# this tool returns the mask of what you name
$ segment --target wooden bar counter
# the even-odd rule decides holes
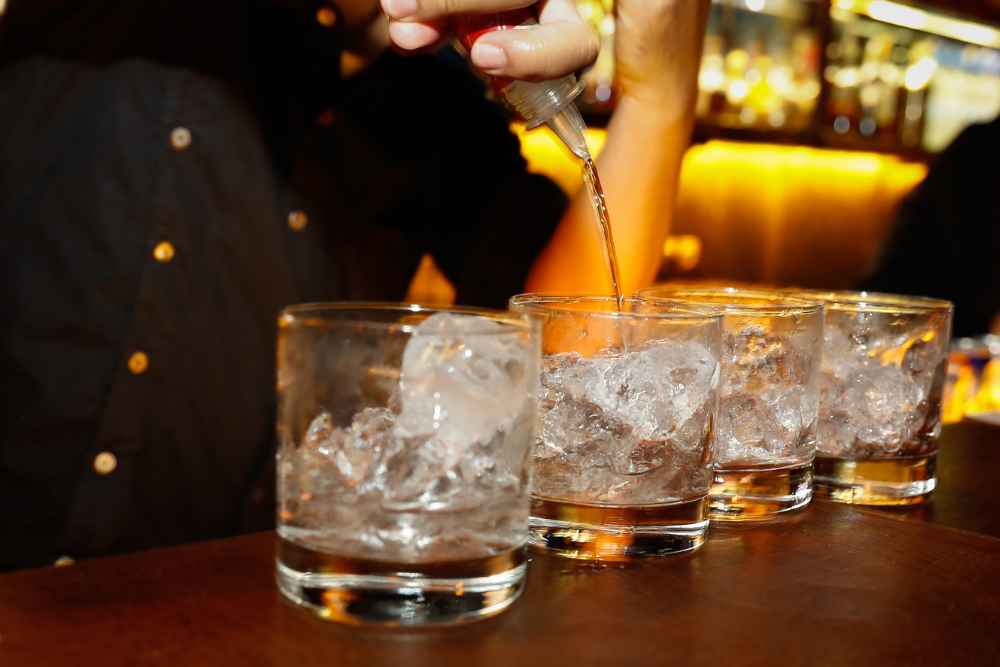
[[[0,575],[0,664],[4,667],[175,665],[206,667],[277,665],[529,666],[534,665],[784,665],[1000,665],[1000,504],[996,492],[1000,476],[1000,428],[967,423],[944,429],[938,491],[931,506],[914,510],[869,510],[818,502],[799,514],[772,524],[712,529],[706,546],[694,554],[621,565],[587,565],[533,552],[526,593],[510,610],[494,619],[444,630],[372,630],[328,624],[283,601],[273,582],[273,535],[269,533],[82,562],[75,565]]]

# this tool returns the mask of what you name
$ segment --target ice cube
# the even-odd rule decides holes
[[[864,362],[867,357],[864,352],[856,349],[850,335],[832,322],[828,322],[824,328],[824,337],[821,366],[824,373],[834,380],[846,381]]]
[[[298,457],[303,466],[306,477],[313,480],[313,486],[318,490],[323,490],[330,485],[354,488],[365,482],[373,462],[379,459],[382,451],[394,441],[392,434],[393,416],[388,410],[380,408],[367,408],[358,413],[349,428],[334,427],[329,413],[324,412],[312,420],[298,452]]]
[[[719,409],[718,429],[714,446],[713,459],[720,464],[766,457],[767,451],[767,433],[773,430],[773,425],[765,422],[770,421],[764,401],[757,395],[741,393],[733,393],[722,397]]]
[[[322,413],[313,420],[290,462],[289,479],[296,478],[309,499],[330,494],[342,500],[373,502],[381,509],[400,512],[452,510],[480,505],[492,495],[517,492],[522,480],[523,464],[534,427],[527,401],[534,401],[532,351],[521,336],[490,334],[509,330],[487,318],[438,314],[422,322],[403,351],[397,391],[392,388],[393,373],[378,368],[379,396],[391,406],[361,409],[347,428],[336,427],[330,413]]]
[[[710,421],[712,391],[718,386],[718,362],[704,346],[693,342],[658,341],[623,354],[585,357],[572,353],[552,355],[545,360],[542,382],[543,434],[535,449],[535,489],[543,495],[612,502],[656,502],[673,493],[664,479],[672,478],[679,467],[702,465],[704,441]],[[643,492],[636,494],[639,478],[654,474],[662,480],[642,485]]]
[[[516,494],[529,483],[524,462],[533,427],[532,420],[526,415],[522,415],[509,426],[494,433],[492,438],[468,444],[460,460],[453,464],[449,460],[450,451],[439,438],[418,436],[396,440],[384,453],[376,468],[374,487],[380,494],[382,508],[391,511],[441,512],[476,508],[504,495]]]
[[[703,438],[696,434],[688,434],[685,425],[696,424],[702,429],[706,428],[705,419],[691,420],[709,399],[711,391],[718,382],[718,364],[703,346],[696,343],[658,343],[630,354],[608,374],[613,384],[620,384],[620,401],[613,409],[620,420],[632,426],[632,437],[628,447],[615,449],[611,462],[614,470],[622,474],[637,475],[645,474],[668,463],[678,448],[701,449]]]
[[[726,364],[723,392],[744,391],[751,393],[759,393],[780,383],[791,385],[801,384],[808,376],[813,362],[813,332],[807,329],[796,332],[772,333],[758,323],[741,327],[737,332],[724,334],[724,343],[726,351]]]
[[[940,336],[936,336],[934,331],[927,331],[916,334],[905,343],[903,347],[904,351],[900,365],[912,376],[916,377],[923,374],[932,375],[944,358]]]
[[[461,459],[464,451],[474,443],[491,439],[497,432],[510,428],[517,416],[523,412],[526,398],[535,392],[531,361],[532,351],[523,339],[501,323],[484,317],[440,313],[430,317],[417,326],[404,351],[400,379],[400,413],[396,422],[400,435],[405,438],[435,438],[440,445],[443,465],[450,468]]]
[[[873,365],[860,371],[851,379],[846,396],[847,406],[856,423],[857,439],[861,442],[880,446],[885,453],[891,453],[909,440],[919,426],[914,416],[923,394],[920,386],[903,370],[893,365],[881,366]]]
[[[449,496],[458,492],[458,482],[455,471],[447,464],[448,452],[442,441],[434,437],[415,436],[396,440],[384,455],[377,472],[378,487],[381,491],[382,505],[386,509],[398,511],[438,509],[447,502]]]
[[[744,382],[753,374],[766,372],[772,363],[772,358],[779,342],[769,335],[767,330],[764,326],[757,324],[747,324],[734,331],[727,329],[723,336],[723,343],[729,367],[733,369],[739,369],[742,373],[732,376]]]
[[[798,450],[810,449],[815,441],[812,433],[816,414],[815,404],[811,404],[804,398],[807,393],[800,388],[779,385],[768,389],[759,394],[733,393],[723,397],[720,402],[718,425],[713,451],[714,462],[721,464],[767,462],[809,454]]]
[[[619,356],[603,356],[572,360],[562,372],[563,390],[576,400],[593,403],[601,412],[588,416],[589,423],[603,431],[618,435],[626,429],[638,440],[664,438],[685,422],[707,399],[717,379],[718,364],[706,349],[698,343],[680,342],[657,342]]]
[[[927,401],[924,380],[916,381],[906,371],[892,364],[882,365],[873,362],[861,367],[844,382],[830,375],[824,375],[822,383],[823,410],[819,423],[819,439],[821,451],[830,456],[864,457],[869,456],[888,456],[901,453],[927,421]]]
[[[814,428],[819,405],[816,397],[811,394],[815,368],[818,330],[807,325],[778,332],[757,323],[750,323],[724,335],[725,358],[718,421],[712,450],[714,463],[726,465],[739,464],[776,463],[783,459],[809,459],[815,442]],[[850,340],[837,338],[837,343],[851,346]]]

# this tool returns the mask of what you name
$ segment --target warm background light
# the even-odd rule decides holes
[[[902,199],[927,174],[925,165],[906,162],[894,156],[803,147],[713,141],[691,148],[685,157],[673,233],[698,236],[704,248],[696,274],[744,281],[831,287],[852,287],[870,272],[892,223],[894,210]]]
[[[1000,336],[988,335],[977,339],[960,339],[955,342],[949,361],[948,378],[945,388],[942,419],[946,423],[958,422],[967,416],[990,415],[1000,415]]]
[[[848,287],[862,279],[872,266],[892,222],[894,210],[902,198],[926,175],[926,166],[888,155],[793,146],[712,141],[692,147],[685,157],[672,239],[667,239],[667,250],[688,253],[682,269],[702,276],[756,282]],[[580,188],[579,165],[548,131],[525,132],[521,126],[514,126],[522,141],[522,151],[532,171],[549,176],[569,194]],[[604,131],[595,129],[588,132],[588,141],[595,154],[603,147]],[[696,238],[699,244],[695,266],[690,263],[691,241],[676,240],[684,236]],[[613,216],[614,201],[608,202]]]
[[[712,141],[692,147],[684,160],[677,210],[671,237],[665,243],[667,277],[703,277],[744,282],[846,288],[855,285],[872,269],[900,201],[926,175],[926,166],[888,155],[780,145]],[[526,132],[522,126],[514,125],[530,170],[550,177],[569,194],[575,193],[581,185],[579,164],[548,130]],[[441,277],[425,262],[409,296],[437,302],[454,291],[441,285]],[[587,137],[592,153],[599,154],[605,139],[604,130],[590,129]],[[614,216],[614,201],[608,203]]]
[[[1000,48],[1000,31],[993,27],[959,19],[935,12],[917,8],[901,3],[884,0],[849,0],[835,2],[835,8],[853,11],[879,21],[948,38],[992,48]]]

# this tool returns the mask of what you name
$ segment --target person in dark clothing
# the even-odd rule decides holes
[[[875,272],[862,287],[869,290],[930,296],[951,300],[955,305],[953,332],[955,336],[973,336],[988,333],[1000,314],[1000,203],[995,168],[991,166],[1000,145],[1000,120],[1000,116],[990,123],[969,125],[934,161],[926,178],[901,204],[894,227]]]
[[[0,20],[0,285],[0,374],[4,397],[0,436],[0,499],[7,510],[0,522],[0,570],[223,536],[266,524],[274,515],[265,470],[273,454],[275,316],[284,305],[303,301],[400,300],[423,253],[431,253],[466,303],[500,306],[535,273],[570,257],[581,276],[600,266],[559,238],[590,226],[549,180],[528,173],[503,111],[484,98],[483,87],[459,59],[440,53],[407,58],[384,49],[390,34],[374,0],[89,1],[11,0]],[[608,181],[620,191],[630,178],[620,157],[635,143],[659,142],[636,155],[636,167],[650,178],[674,179],[688,131],[703,2],[697,10],[643,0],[635,2],[648,42],[681,33],[673,48],[631,58],[632,69],[656,72],[628,83],[625,107],[609,134]],[[549,61],[530,43],[506,45],[518,75],[548,76],[574,69],[593,56],[584,47]],[[664,234],[668,222],[623,221],[621,247]],[[369,55],[371,66],[349,80],[339,77],[340,55],[347,45]],[[660,91],[678,111],[667,115],[653,92]],[[624,132],[634,124],[644,125],[643,138]],[[500,8],[517,0],[488,0]]]

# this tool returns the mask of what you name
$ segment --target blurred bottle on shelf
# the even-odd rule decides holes
[[[820,91],[818,64],[819,45],[813,19],[818,3],[793,0],[731,0],[713,3],[708,25],[699,80],[700,88],[698,115],[702,122],[723,127],[789,132],[801,131],[810,125]]]
[[[944,149],[966,126],[979,122],[987,122],[1000,114],[1000,50],[942,42],[936,45],[934,56],[936,64],[932,85],[927,92],[926,105],[926,118],[922,139],[924,149],[934,152]]]
[[[962,129],[972,123],[988,120],[1000,113],[1000,30],[915,8],[908,13],[887,2],[881,13],[872,12],[872,3],[846,2],[835,2],[831,10],[831,40],[827,47],[828,64],[823,76],[830,89],[820,122],[834,142],[892,149],[916,149],[935,153],[947,146]],[[962,34],[983,43],[961,42]],[[913,28],[917,18],[922,29]]]
[[[698,118],[701,126],[753,130],[794,136],[816,128],[828,144],[848,147],[940,151],[968,124],[989,119],[1000,113],[1000,30],[968,21],[959,21],[909,5],[843,0],[712,0],[699,77]],[[600,34],[603,48],[596,64],[583,78],[586,88],[579,105],[592,116],[607,115],[614,106],[614,0],[577,0],[581,13]],[[828,43],[820,43],[821,26],[830,21]],[[921,17],[923,29],[903,26],[912,17]],[[978,42],[961,42],[963,33]],[[825,55],[825,66],[821,72],[821,55]]]
[[[699,78],[698,118],[705,122],[723,127],[789,130],[805,129],[810,124],[820,92],[818,65],[819,46],[813,18],[819,3],[814,0],[716,0],[711,7]],[[602,49],[597,62],[584,76],[585,90],[580,103],[586,112],[597,115],[609,112],[614,106],[613,78],[614,0],[577,0],[580,12],[601,35]]]

